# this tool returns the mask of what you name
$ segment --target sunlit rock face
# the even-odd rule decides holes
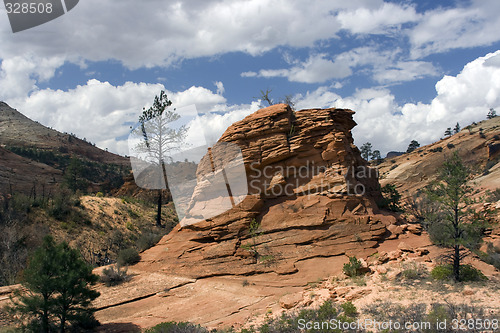
[[[356,124],[352,118],[354,111],[342,109],[308,109],[294,112],[286,104],[279,104],[260,110],[230,126],[199,163],[196,174],[197,183],[184,217],[179,226],[162,240],[157,247],[144,253],[142,264],[152,264],[161,269],[196,277],[233,274],[239,275],[272,272],[288,275],[297,271],[296,262],[318,257],[325,257],[371,251],[384,237],[387,225],[397,222],[395,216],[379,214],[376,203],[381,197],[377,174],[361,157],[350,132]],[[223,206],[222,214],[213,214]],[[212,217],[200,219],[205,214]]]

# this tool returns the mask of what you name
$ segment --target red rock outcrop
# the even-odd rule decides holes
[[[249,183],[249,195],[235,207],[217,216],[191,225],[179,226],[161,240],[158,245],[142,254],[138,269],[157,270],[196,278],[217,275],[244,275],[268,272],[280,274],[290,274],[297,271],[295,263],[312,258],[371,252],[384,237],[387,225],[396,222],[396,217],[378,214],[375,202],[380,196],[377,174],[367,166],[353,142],[350,130],[356,125],[352,118],[354,111],[341,109],[311,109],[294,112],[284,103],[260,110],[229,127],[218,141],[237,144],[241,149]],[[208,159],[204,158],[198,166],[197,176],[201,177],[211,171]]]

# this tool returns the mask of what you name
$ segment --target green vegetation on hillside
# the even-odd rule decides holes
[[[129,174],[130,168],[114,164],[101,163],[84,159],[61,152],[36,148],[16,147],[5,147],[10,151],[20,156],[51,166],[64,172],[64,185],[74,191],[79,190],[87,193],[90,184],[96,184],[102,192],[108,192],[119,187],[123,184],[123,177]]]
[[[463,304],[455,304],[450,302],[442,303],[432,303],[430,307],[420,303],[405,305],[390,301],[375,302],[360,309],[356,308],[353,303],[347,302],[340,304],[327,300],[320,307],[291,312],[285,312],[280,316],[268,315],[263,324],[237,330],[233,328],[208,330],[198,325],[186,322],[167,322],[159,324],[145,331],[149,333],[237,333],[295,333],[308,332],[312,333],[335,332],[410,332],[444,332],[437,324],[446,321],[449,328],[446,332],[452,332],[451,326],[454,321],[460,324],[460,319],[467,318],[477,318],[474,327],[481,327],[494,331],[499,329],[499,322],[497,316],[486,309],[471,305]],[[479,332],[485,330],[477,329],[470,329],[467,325],[471,323],[466,321],[464,328],[469,332]],[[392,329],[383,329],[391,323]],[[407,328],[403,325],[415,325]],[[362,324],[358,326],[357,319]]]
[[[27,258],[41,243],[42,238],[50,233],[58,240],[64,240],[79,250],[84,259],[94,267],[115,262],[121,250],[130,249],[142,251],[156,244],[160,238],[171,231],[178,221],[172,203],[166,204],[163,210],[164,227],[160,228],[155,227],[155,209],[152,205],[133,198],[116,198],[92,196],[82,196],[62,187],[49,195],[33,197],[22,194],[0,195],[0,286],[19,283],[22,271],[26,266]]]

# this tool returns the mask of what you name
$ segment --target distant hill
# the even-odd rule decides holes
[[[29,193],[38,187],[39,191],[48,189],[63,182],[66,169],[70,164],[72,159],[76,159],[81,172],[79,176],[84,179],[88,188],[94,191],[120,186],[122,182],[118,178],[128,174],[130,165],[129,159],[103,150],[88,142],[78,138],[72,134],[62,133],[44,126],[37,122],[30,119],[8,105],[4,102],[0,102],[0,193],[17,192]]]
[[[403,152],[391,151],[387,153],[386,158],[387,160],[387,158],[391,158],[403,155],[405,153]]]
[[[500,188],[500,116],[492,119],[474,123],[466,127],[456,134],[433,143],[419,148],[410,153],[406,153],[399,156],[393,156],[377,166],[380,172],[380,182],[382,186],[389,184],[396,184],[400,192],[404,195],[410,195],[427,185],[436,177],[438,169],[452,152],[457,151],[464,161],[473,168],[476,174],[473,185],[482,192]]]

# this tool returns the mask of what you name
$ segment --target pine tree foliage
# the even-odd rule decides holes
[[[88,327],[89,325],[98,323],[93,316],[94,310],[91,306],[91,302],[98,297],[99,293],[91,288],[98,280],[98,276],[92,273],[92,269],[81,257],[78,251],[69,247],[65,242],[57,244],[51,236],[46,236],[41,247],[36,250],[30,259],[27,268],[24,272],[22,285],[26,288],[27,292],[18,291],[12,299],[13,305],[9,310],[19,315],[28,330],[39,332],[50,332],[54,331],[65,332],[68,325]]]

